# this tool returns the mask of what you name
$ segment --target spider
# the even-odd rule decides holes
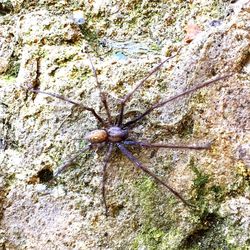
[[[196,207],[190,203],[164,181],[152,172],[139,161],[139,159],[134,156],[128,148],[130,146],[135,146],[145,148],[163,148],[180,149],[203,150],[210,149],[211,145],[210,144],[202,145],[180,145],[160,143],[153,143],[143,140],[138,141],[129,138],[129,135],[132,128],[137,122],[143,119],[153,111],[165,105],[170,102],[182,97],[190,94],[200,89],[231,76],[232,74],[217,77],[202,83],[200,83],[193,87],[169,98],[161,100],[151,105],[142,113],[136,116],[127,122],[124,122],[124,114],[126,105],[134,93],[154,74],[168,61],[177,55],[179,51],[174,55],[162,61],[156,66],[142,79],[132,88],[132,90],[120,99],[118,104],[119,110],[119,114],[113,119],[107,100],[107,94],[102,90],[100,82],[99,82],[96,70],[88,53],[86,53],[90,62],[91,69],[93,73],[99,93],[101,102],[105,110],[107,117],[104,119],[91,107],[86,106],[81,103],[71,100],[62,95],[42,91],[34,86],[27,89],[30,91],[39,94],[43,94],[54,97],[77,106],[86,111],[91,112],[98,122],[99,124],[99,128],[90,132],[85,135],[84,139],[88,141],[88,145],[84,148],[78,151],[75,155],[58,167],[58,168],[53,177],[55,178],[64,171],[76,161],[78,157],[86,151],[92,149],[98,145],[102,147],[106,145],[107,149],[104,159],[102,174],[102,197],[105,210],[105,215],[108,216],[108,208],[106,200],[106,195],[105,188],[107,167],[110,161],[111,155],[116,146],[124,156],[132,162],[135,167],[141,170],[154,179],[158,183],[162,185],[166,188],[176,197],[186,205],[190,207]]]

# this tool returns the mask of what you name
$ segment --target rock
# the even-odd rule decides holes
[[[250,10],[249,1],[238,1],[232,4],[210,0],[206,1],[184,1],[164,3],[151,1],[123,1],[115,4],[111,1],[80,3],[67,5],[66,1],[48,0],[34,5],[34,1],[12,1],[15,12],[0,17],[2,33],[0,50],[5,61],[0,80],[0,142],[4,142],[4,147],[0,147],[0,244],[3,249],[52,249],[164,249],[212,249],[248,247],[249,237],[249,182],[247,122],[249,86],[249,16]],[[44,169],[48,175],[55,173],[59,166],[73,157],[75,153],[85,147],[84,136],[87,132],[102,128],[92,113],[50,95],[29,92],[27,87],[33,87],[42,91],[58,94],[89,107],[93,107],[102,117],[106,116],[90,63],[89,56],[95,66],[101,88],[107,93],[108,104],[114,118],[119,112],[118,102],[166,56],[175,55],[179,49],[179,53],[146,81],[141,89],[135,92],[125,108],[125,122],[145,111],[150,105],[173,96],[215,77],[234,74],[227,78],[184,98],[179,99],[154,111],[130,130],[131,138],[156,142],[203,145],[211,142],[212,148],[208,151],[198,151],[130,148],[132,153],[153,172],[197,207],[196,211],[185,206],[163,187],[158,185],[150,178],[135,168],[118,150],[113,152],[107,171],[106,193],[109,216],[105,216],[101,192],[103,164],[107,148],[97,147],[80,155],[68,169],[53,180],[40,177]],[[205,29],[188,44],[182,42],[185,36],[184,27],[193,17]],[[72,16],[75,11],[81,11],[81,17],[85,18],[83,24],[76,23]],[[11,62],[19,63],[18,74],[8,74]],[[220,25],[209,25],[212,20],[220,20]],[[7,32],[10,26],[13,37]]]

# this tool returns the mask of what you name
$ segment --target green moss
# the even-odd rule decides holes
[[[178,228],[174,227],[173,227],[168,231],[154,227],[152,228],[148,228],[143,230],[141,234],[138,235],[133,243],[132,248],[133,249],[145,249],[150,250],[167,249],[172,250],[180,249],[179,247],[183,238],[183,234]]]
[[[6,179],[7,180],[6,183],[6,187],[8,188],[15,182],[16,178],[16,174],[13,173],[13,174],[8,175]]]
[[[75,55],[76,54],[71,54],[73,53],[69,50],[67,55],[66,50],[62,57],[56,59],[55,62],[58,66],[67,66],[67,62],[72,61],[74,59]]]
[[[207,95],[204,95],[204,93],[202,93],[202,91],[198,93],[197,93],[192,97],[192,101],[193,105],[198,104],[206,104],[207,102]],[[205,90],[203,91],[208,91],[206,90]]]
[[[158,188],[156,183],[151,178],[144,176],[137,181],[135,185],[138,192],[137,197],[139,197],[139,204],[141,208],[142,212],[141,218],[142,220],[142,226],[137,236],[134,240],[132,247],[132,249],[139,249],[142,247],[146,247],[146,249],[154,250],[159,249],[168,249],[164,247],[169,246],[168,242],[173,242],[176,240],[171,240],[172,236],[181,234],[176,231],[176,227],[171,226],[176,222],[176,218],[173,214],[174,209],[173,208],[176,203],[176,199],[171,196],[167,197],[167,201]],[[161,210],[159,209],[159,205],[161,206]]]
[[[166,234],[161,230],[163,229],[158,228],[153,221],[154,216],[155,202],[156,196],[158,191],[155,183],[153,180],[146,176],[145,176],[141,178],[136,182],[136,188],[138,192],[139,202],[144,214],[143,217],[143,226],[141,231],[134,241],[133,248],[134,249],[138,249],[142,242],[146,246],[150,249],[157,249],[156,246],[160,244],[162,239],[162,237]]]
[[[161,48],[158,44],[154,43],[155,44],[151,44],[151,46],[150,46],[152,50],[157,51],[161,51]]]
[[[99,18],[95,18],[89,15],[89,16],[86,17],[86,20],[88,20],[88,24],[87,22],[80,26],[81,33],[83,34],[84,38],[88,43],[89,46],[97,53],[100,47],[99,35],[94,27],[96,26],[95,23],[99,21],[100,22],[102,21],[97,19]]]
[[[91,76],[94,74],[92,73],[91,69],[85,69],[83,70],[78,67],[75,67],[71,70],[70,75],[71,79],[75,79],[80,81],[82,82],[86,80]]]
[[[196,177],[194,178],[193,183],[193,187],[192,194],[195,200],[196,200],[195,204],[196,203],[201,211],[200,212],[202,213],[206,211],[208,202],[207,195],[209,194],[209,190],[206,188],[206,184],[208,183],[210,179],[208,175],[201,172],[195,162],[194,158],[191,158],[189,162],[189,166],[192,171],[193,171]]]
[[[141,234],[136,238],[133,244],[132,249],[140,249],[141,246],[146,246],[146,249],[151,250],[155,250],[159,249],[159,244],[163,243],[162,242],[163,237],[165,236],[165,232],[156,228],[148,228],[148,230],[145,228]]]
[[[6,76],[9,78],[16,78],[18,74],[20,67],[20,62],[14,61],[18,59],[14,58],[12,58],[10,64],[10,65],[6,73]]]
[[[196,178],[195,180],[194,178],[194,187],[197,188],[203,188],[207,182],[208,182],[209,178],[208,176],[203,174],[200,172],[199,171],[197,168],[198,167],[193,167],[193,171],[194,171],[197,177]]]
[[[178,134],[180,137],[181,138],[187,138],[191,135],[193,134],[194,126],[194,121],[190,115],[187,115],[183,121],[180,125],[179,127]]]
[[[10,84],[15,82],[16,78],[14,75],[11,75],[7,74],[2,76],[1,75],[0,79],[4,81],[6,83],[10,83]]]
[[[151,211],[152,208],[153,194],[158,191],[157,190],[155,182],[150,178],[145,176],[146,177],[143,177],[136,182],[136,186],[137,190],[139,193],[140,202],[142,206],[143,209],[147,212]]]
[[[226,187],[225,195],[230,196],[241,195],[239,194],[245,195],[245,194],[250,188],[250,183],[249,181],[250,177],[250,173],[249,168],[240,161],[236,163],[235,164],[234,168],[236,169],[235,177],[235,181]]]

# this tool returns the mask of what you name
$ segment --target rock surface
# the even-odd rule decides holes
[[[247,0],[229,1],[168,1],[110,1],[59,1],[7,1],[0,13],[0,162],[0,249],[246,249],[250,246],[250,210],[249,93],[250,71],[250,4]],[[95,66],[101,86],[106,93],[113,117],[119,113],[118,102],[123,96],[158,63],[167,56],[177,54],[144,84],[132,97],[125,110],[127,121],[142,112],[153,103],[172,96],[212,78],[233,73],[233,75],[191,95],[168,104],[154,111],[132,129],[130,136],[139,140],[180,144],[202,144],[211,143],[211,149],[204,151],[130,148],[134,155],[179,193],[195,205],[196,209],[186,207],[163,187],[158,185],[149,177],[137,170],[118,150],[114,151],[108,168],[107,193],[109,216],[105,216],[101,196],[102,168],[107,148],[97,149],[85,152],[77,163],[53,181],[48,181],[59,166],[85,145],[84,134],[101,126],[91,114],[59,99],[47,95],[31,93],[27,88],[34,87],[47,92],[60,94],[94,109],[105,118],[105,112],[100,101],[95,79],[91,70],[88,54]],[[200,29],[187,44],[185,27],[191,22]]]

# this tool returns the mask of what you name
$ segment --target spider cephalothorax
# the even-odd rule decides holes
[[[94,145],[105,144],[109,147],[105,157],[102,176],[103,177],[102,186],[102,193],[106,216],[108,212],[108,207],[106,201],[105,191],[106,173],[107,166],[114,148],[116,146],[124,156],[128,158],[135,166],[153,178],[157,182],[164,186],[173,194],[182,201],[185,205],[194,206],[186,201],[179,193],[174,190],[166,183],[147,168],[129,151],[128,147],[132,145],[133,146],[148,148],[160,148],[183,149],[188,149],[201,150],[210,148],[210,144],[203,145],[199,146],[195,145],[180,145],[160,143],[151,143],[144,140],[140,141],[134,140],[129,138],[129,131],[132,129],[130,125],[135,125],[137,121],[142,119],[156,109],[163,106],[167,103],[194,92],[213,83],[231,76],[231,74],[221,76],[197,85],[174,96],[165,100],[161,100],[153,104],[149,107],[144,112],[125,123],[123,122],[125,106],[135,91],[141,87],[151,75],[158,71],[162,65],[174,56],[172,56],[164,60],[149,72],[147,76],[140,81],[128,94],[123,97],[118,105],[120,105],[120,111],[118,116],[113,119],[107,101],[106,95],[102,90],[94,67],[90,58],[89,58],[99,91],[101,101],[106,112],[107,119],[103,119],[92,107],[88,107],[80,103],[71,100],[61,95],[46,92],[33,88],[28,89],[32,92],[49,95],[78,106],[84,110],[91,112],[100,124],[100,129],[92,131],[86,134],[84,139],[86,139],[89,143],[86,147],[81,150],[74,156],[60,166],[54,176],[55,177],[74,163],[79,156],[84,152],[93,148]]]

